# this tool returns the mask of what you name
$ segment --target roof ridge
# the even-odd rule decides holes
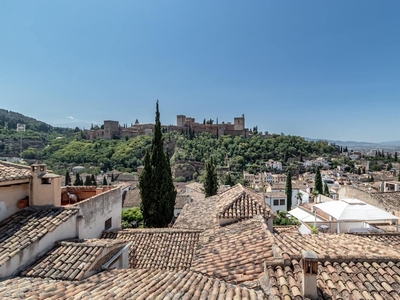
[[[18,164],[5,161],[0,161],[0,164],[2,164],[9,167],[14,167],[19,169],[23,169],[30,170],[30,166],[24,165],[22,164]]]

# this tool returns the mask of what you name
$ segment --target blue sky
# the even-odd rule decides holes
[[[122,123],[133,123],[137,117],[141,123],[153,122],[156,98],[160,101],[162,124],[176,124],[176,115],[181,114],[194,117],[199,121],[210,118],[228,122],[245,113],[247,127],[258,125],[259,130],[316,138],[378,142],[400,139],[396,133],[400,123],[400,2],[396,0],[379,1],[357,0],[348,1],[266,0],[261,1],[211,0],[113,1],[32,1],[2,0],[0,6],[0,108],[19,112],[54,125],[89,127],[91,122],[100,123],[106,119],[118,120]]]

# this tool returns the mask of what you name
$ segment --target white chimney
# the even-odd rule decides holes
[[[318,262],[318,257],[314,251],[309,250],[307,251],[302,251],[302,266],[303,270],[302,277],[303,275],[302,282],[302,292],[304,298],[309,298],[313,300],[318,298],[317,287]]]

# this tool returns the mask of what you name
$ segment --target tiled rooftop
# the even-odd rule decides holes
[[[318,295],[318,299],[377,299],[381,300],[400,299],[400,261],[361,260],[356,257],[354,260],[342,261],[331,260],[331,261],[318,262],[317,287]],[[266,290],[271,298],[290,300],[291,299],[303,299],[301,292],[301,288],[302,268],[297,259],[291,259],[288,263],[276,266],[272,265],[267,265],[265,284],[268,288]]]
[[[115,239],[133,242],[130,251],[130,268],[136,268],[151,269],[151,268],[167,270],[186,270],[190,268],[195,250],[199,239],[200,231],[190,230],[185,230],[170,228],[162,229],[132,229],[113,232],[105,232],[102,238]]]
[[[176,197],[175,201],[175,205],[174,208],[177,209],[181,209],[186,205],[187,201],[187,195],[182,195],[184,194],[179,195],[179,193]]]
[[[9,181],[26,179],[30,178],[31,173],[30,171],[30,167],[28,166],[20,165],[7,162],[2,162],[1,160],[0,165],[0,182],[4,182]]]
[[[394,249],[400,252],[400,234],[398,233],[378,233],[374,234],[362,234],[356,235],[362,239],[365,239],[369,241],[367,242],[372,242],[373,244],[382,245],[382,247],[389,247]]]
[[[212,226],[216,223],[215,208],[216,202],[218,196],[208,197],[199,201],[194,201],[189,204],[184,206],[179,216],[173,226],[175,228],[186,228],[200,230],[204,230]]]
[[[286,199],[287,197],[285,193],[284,192],[274,191],[272,192],[267,192],[265,193],[265,197],[270,198],[284,198]]]
[[[193,272],[189,271],[183,271],[173,272],[161,270],[133,269],[120,269],[106,271],[79,282],[61,281],[46,279],[18,277],[6,280],[0,282],[0,299],[45,299],[50,300],[73,299],[91,299],[95,300],[112,299],[222,299],[235,299],[239,300],[243,299],[256,300],[266,299],[265,294],[261,291],[257,291],[234,285]]]
[[[139,188],[135,188],[132,190],[127,191],[125,198],[123,202],[123,207],[125,208],[140,207],[141,200]]]
[[[244,219],[251,218],[256,215],[261,215],[265,218],[274,218],[277,216],[274,212],[264,201],[262,194],[258,194],[238,184],[222,193],[211,197],[185,205],[174,225],[175,228],[186,228],[203,230],[214,226],[217,222],[217,218],[230,219]]]
[[[287,226],[273,226],[273,232],[279,234],[299,234],[298,228],[300,227],[296,225],[289,225]]]
[[[201,234],[198,247],[195,254],[191,269],[207,275],[238,283],[255,281],[263,274],[263,264],[264,260],[272,260],[273,258],[271,241],[269,237],[271,235],[261,217],[242,221],[222,227],[218,227],[207,230]]]
[[[193,190],[201,193],[203,188],[203,185],[201,183],[197,182],[192,182],[188,184],[186,184],[186,187]]]
[[[266,204],[262,194],[258,194],[238,184],[224,192],[220,194],[218,198],[217,197],[216,207],[219,218],[236,218],[243,219],[250,218],[256,215],[260,215],[266,218],[271,218],[275,216],[275,214],[271,208]]]
[[[101,266],[105,263],[121,249],[126,245],[126,242],[113,240],[102,239],[72,242],[63,241],[59,243],[48,253],[33,265],[28,268],[21,273],[22,276],[66,280],[81,280],[88,271],[96,272],[100,270]],[[110,250],[105,253],[105,249]]]
[[[134,188],[133,190],[129,190],[126,194],[125,199],[123,202],[123,207],[125,208],[140,207],[141,200],[139,188]],[[182,209],[183,207],[186,203],[186,195],[180,194],[178,194],[175,200],[175,204],[174,208],[177,209]]]
[[[400,254],[395,250],[382,243],[381,244],[369,239],[363,238],[361,236],[345,234],[323,234],[319,235],[282,234],[274,236],[276,245],[276,251],[278,255],[282,255],[285,260],[289,255],[293,258],[299,258],[302,250],[313,250],[321,260],[353,258],[365,259],[380,258],[385,259],[389,258],[393,259],[395,258],[400,259]]]
[[[0,266],[1,266],[25,248],[44,237],[48,232],[52,232],[61,224],[66,221],[78,212],[79,208],[49,207],[29,207],[14,214],[8,218],[0,222]]]

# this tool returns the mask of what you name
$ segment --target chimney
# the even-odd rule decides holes
[[[309,298],[313,300],[318,298],[317,287],[318,260],[318,258],[315,252],[310,250],[302,251],[302,262],[301,260],[303,270],[302,277],[302,292],[304,298]]]
[[[51,173],[47,170],[47,166],[44,164],[33,164],[31,167],[31,178],[32,176],[30,187],[30,204],[35,206],[50,205],[61,206],[61,176]]]

